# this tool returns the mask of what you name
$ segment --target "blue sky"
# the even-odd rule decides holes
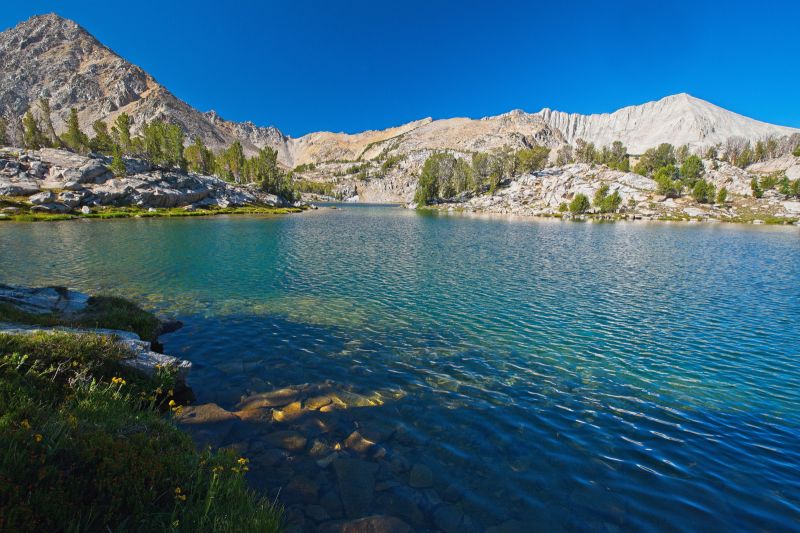
[[[383,2],[378,1],[184,2],[139,0],[126,9],[110,8],[111,2],[14,0],[0,8],[0,29],[8,28],[32,15],[54,11],[78,22],[120,55],[145,69],[176,95],[201,110],[215,109],[224,118],[274,126],[295,137],[316,130],[353,132],[387,127],[423,117],[484,116],[519,108],[534,112],[543,107],[583,113],[605,112],[684,91],[750,117],[800,128],[800,2],[630,1],[476,2],[472,0]]]

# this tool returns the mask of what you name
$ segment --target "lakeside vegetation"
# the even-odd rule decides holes
[[[156,168],[167,170],[189,171],[205,175],[213,175],[234,184],[254,184],[264,192],[275,195],[288,201],[294,201],[298,195],[293,185],[291,172],[285,172],[277,163],[277,150],[270,147],[261,148],[253,157],[246,157],[242,144],[237,140],[226,148],[215,152],[205,146],[201,138],[196,137],[187,146],[184,132],[180,125],[157,120],[141,123],[139,135],[133,135],[134,120],[126,113],[119,114],[110,125],[98,119],[91,125],[94,135],[90,137],[82,131],[76,108],[71,108],[66,131],[60,136],[55,133],[51,116],[49,102],[45,97],[38,101],[38,113],[34,114],[34,108],[29,109],[22,121],[22,141],[25,148],[34,150],[46,147],[65,149],[77,153],[85,154],[92,152],[112,157],[109,168],[116,177],[124,177],[127,173],[123,157],[130,157],[145,160]],[[0,129],[0,146],[8,143],[4,127]]]
[[[182,410],[173,391],[177,390],[174,369],[161,366],[151,378],[120,363],[131,354],[112,337],[81,333],[39,331],[21,334],[0,333],[0,439],[4,444],[0,451],[0,531],[169,531],[272,532],[281,530],[282,510],[276,503],[262,498],[246,486],[247,459],[226,451],[196,450],[188,434],[178,429],[168,417]],[[136,331],[142,338],[156,338],[159,319],[130,302],[115,297],[92,297],[84,314],[68,319],[51,315],[33,315],[8,305],[0,305],[0,320],[42,325],[96,326]]]
[[[800,157],[800,134],[781,138],[771,138],[757,142],[753,149],[746,139],[734,137],[722,144],[705,151],[706,164],[699,153],[693,153],[687,144],[677,148],[667,142],[645,151],[631,168],[631,156],[621,141],[599,148],[579,138],[574,145],[561,147],[551,161],[549,149],[540,146],[514,151],[508,147],[491,153],[473,153],[470,161],[449,152],[433,153],[424,163],[415,195],[414,202],[421,206],[452,200],[466,192],[472,194],[493,193],[501,183],[509,179],[541,170],[548,166],[561,166],[573,163],[601,165],[613,170],[636,173],[654,180],[656,184],[656,193],[668,198],[678,198],[688,194],[697,203],[724,205],[731,196],[726,187],[717,188],[715,184],[705,178],[707,164],[717,170],[720,160],[742,168],[754,163],[789,154]],[[569,203],[559,205],[560,213],[584,214],[593,208],[600,213],[616,212],[623,203],[617,191],[609,194],[608,185],[603,185],[592,202],[584,194],[576,194]],[[753,198],[762,198],[766,190],[774,190],[786,198],[800,198],[800,179],[789,180],[784,173],[779,172],[765,176],[753,176],[751,186]]]
[[[7,303],[0,302],[0,322],[8,322],[42,326],[64,326],[78,328],[102,328],[135,332],[141,339],[151,342],[155,341],[161,329],[162,325],[157,317],[134,303],[119,297],[107,295],[89,297],[86,309],[79,313],[68,316],[63,316],[56,314],[44,314],[27,312]],[[55,290],[64,291],[61,287]]]
[[[255,206],[197,209],[189,210],[182,208],[144,208],[136,206],[115,207],[111,206],[94,208],[87,213],[79,211],[67,214],[60,214],[33,212],[23,198],[12,198],[0,196],[0,207],[15,207],[20,210],[16,213],[0,216],[0,221],[32,222],[45,221],[60,221],[78,219],[150,218],[169,217],[184,217],[230,215],[278,215],[303,212],[308,207],[281,207]]]
[[[546,165],[549,154],[549,149],[540,145],[515,151],[508,147],[494,153],[474,153],[470,162],[447,152],[436,153],[427,158],[423,166],[414,200],[419,205],[427,205],[441,200],[448,199],[465,192],[470,191],[477,193],[487,190],[491,193],[506,179],[543,169]]]

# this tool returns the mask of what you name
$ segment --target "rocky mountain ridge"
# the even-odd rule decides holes
[[[250,122],[229,122],[212,111],[200,112],[176,97],[145,71],[123,59],[74,22],[52,14],[33,17],[0,34],[0,113],[17,119],[43,97],[50,101],[55,129],[62,132],[70,107],[76,107],[84,130],[96,119],[110,121],[124,111],[134,118],[134,132],[145,122],[158,118],[182,125],[188,139],[199,137],[211,148],[217,150],[239,140],[249,155],[266,145],[278,150],[278,159],[285,167],[334,161],[376,160],[392,154],[417,159],[414,155],[446,150],[465,153],[491,150],[504,146],[520,148],[536,143],[554,148],[581,138],[600,146],[620,139],[635,154],[662,142],[699,147],[719,143],[732,136],[739,136],[755,141],[771,135],[778,136],[800,132],[796,129],[772,125],[746,118],[685,94],[670,96],[654,102],[624,108],[610,114],[580,115],[544,109],[536,113],[516,111],[481,119],[457,118],[435,120],[427,118],[387,129],[355,133],[313,132],[298,138],[288,137],[274,127],[260,127]]]
[[[224,120],[212,112],[201,113],[176,97],[141,68],[128,62],[100,42],[76,23],[53,14],[33,17],[0,34],[0,114],[18,120],[28,109],[35,108],[39,98],[46,98],[51,106],[53,123],[57,132],[64,131],[70,108],[75,107],[84,130],[88,132],[94,120],[110,121],[124,111],[134,119],[134,131],[138,131],[144,122],[159,118],[180,124],[190,137],[199,136],[211,148],[220,149],[239,139],[249,153],[267,145],[280,147],[287,138],[274,127],[260,128],[249,122],[239,123]]]
[[[626,107],[612,113],[583,115],[575,113],[566,113],[545,108],[536,114],[552,127],[560,131],[568,143],[573,144],[580,138],[601,147],[620,140],[632,154],[641,154],[647,149],[663,143],[669,143],[678,146],[688,144],[691,148],[700,149],[723,143],[731,137],[742,137],[754,143],[772,136],[777,137],[800,133],[800,129],[773,125],[742,116],[685,93],[681,93],[640,105]]]

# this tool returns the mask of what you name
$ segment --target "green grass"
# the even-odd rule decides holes
[[[152,341],[156,340],[161,326],[160,320],[153,314],[143,309],[137,305],[123,298],[112,296],[91,296],[85,310],[74,315],[64,316],[53,314],[40,314],[30,313],[9,304],[0,302],[0,322],[12,322],[32,325],[47,326],[59,326],[114,329],[135,332],[142,340]]]
[[[281,509],[249,490],[245,481],[246,461],[226,452],[197,451],[188,435],[177,429],[164,414],[181,408],[170,404],[174,374],[165,368],[153,379],[121,366],[119,360],[127,355],[124,347],[111,338],[63,333],[38,333],[19,335],[0,334],[0,524],[0,531],[173,531],[268,532],[281,530]]]
[[[0,221],[29,222],[70,220],[82,218],[93,219],[102,219],[166,217],[205,216],[242,214],[257,215],[275,215],[301,212],[306,208],[300,207],[283,207],[257,206],[205,209],[200,209],[193,211],[187,211],[182,208],[164,208],[153,211],[138,207],[109,207],[97,209],[88,214],[77,212],[69,214],[55,214],[30,212],[30,205],[19,202],[17,198],[0,197],[0,207],[14,206],[24,211],[4,217],[0,217]]]

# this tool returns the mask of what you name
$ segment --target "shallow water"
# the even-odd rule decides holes
[[[790,530],[800,528],[800,236],[799,229],[710,224],[578,223],[424,215],[395,208],[348,206],[291,216],[128,220],[0,225],[0,282],[28,284],[60,284],[91,292],[110,291],[137,299],[185,321],[185,328],[162,338],[167,352],[191,359],[196,365],[191,378],[199,398],[232,409],[242,395],[306,383],[328,385],[369,397],[369,404],[345,416],[354,426],[376,420],[405,427],[404,440],[384,443],[388,450],[431,467],[438,494],[460,485],[459,504],[476,530],[511,520],[550,530]]]

